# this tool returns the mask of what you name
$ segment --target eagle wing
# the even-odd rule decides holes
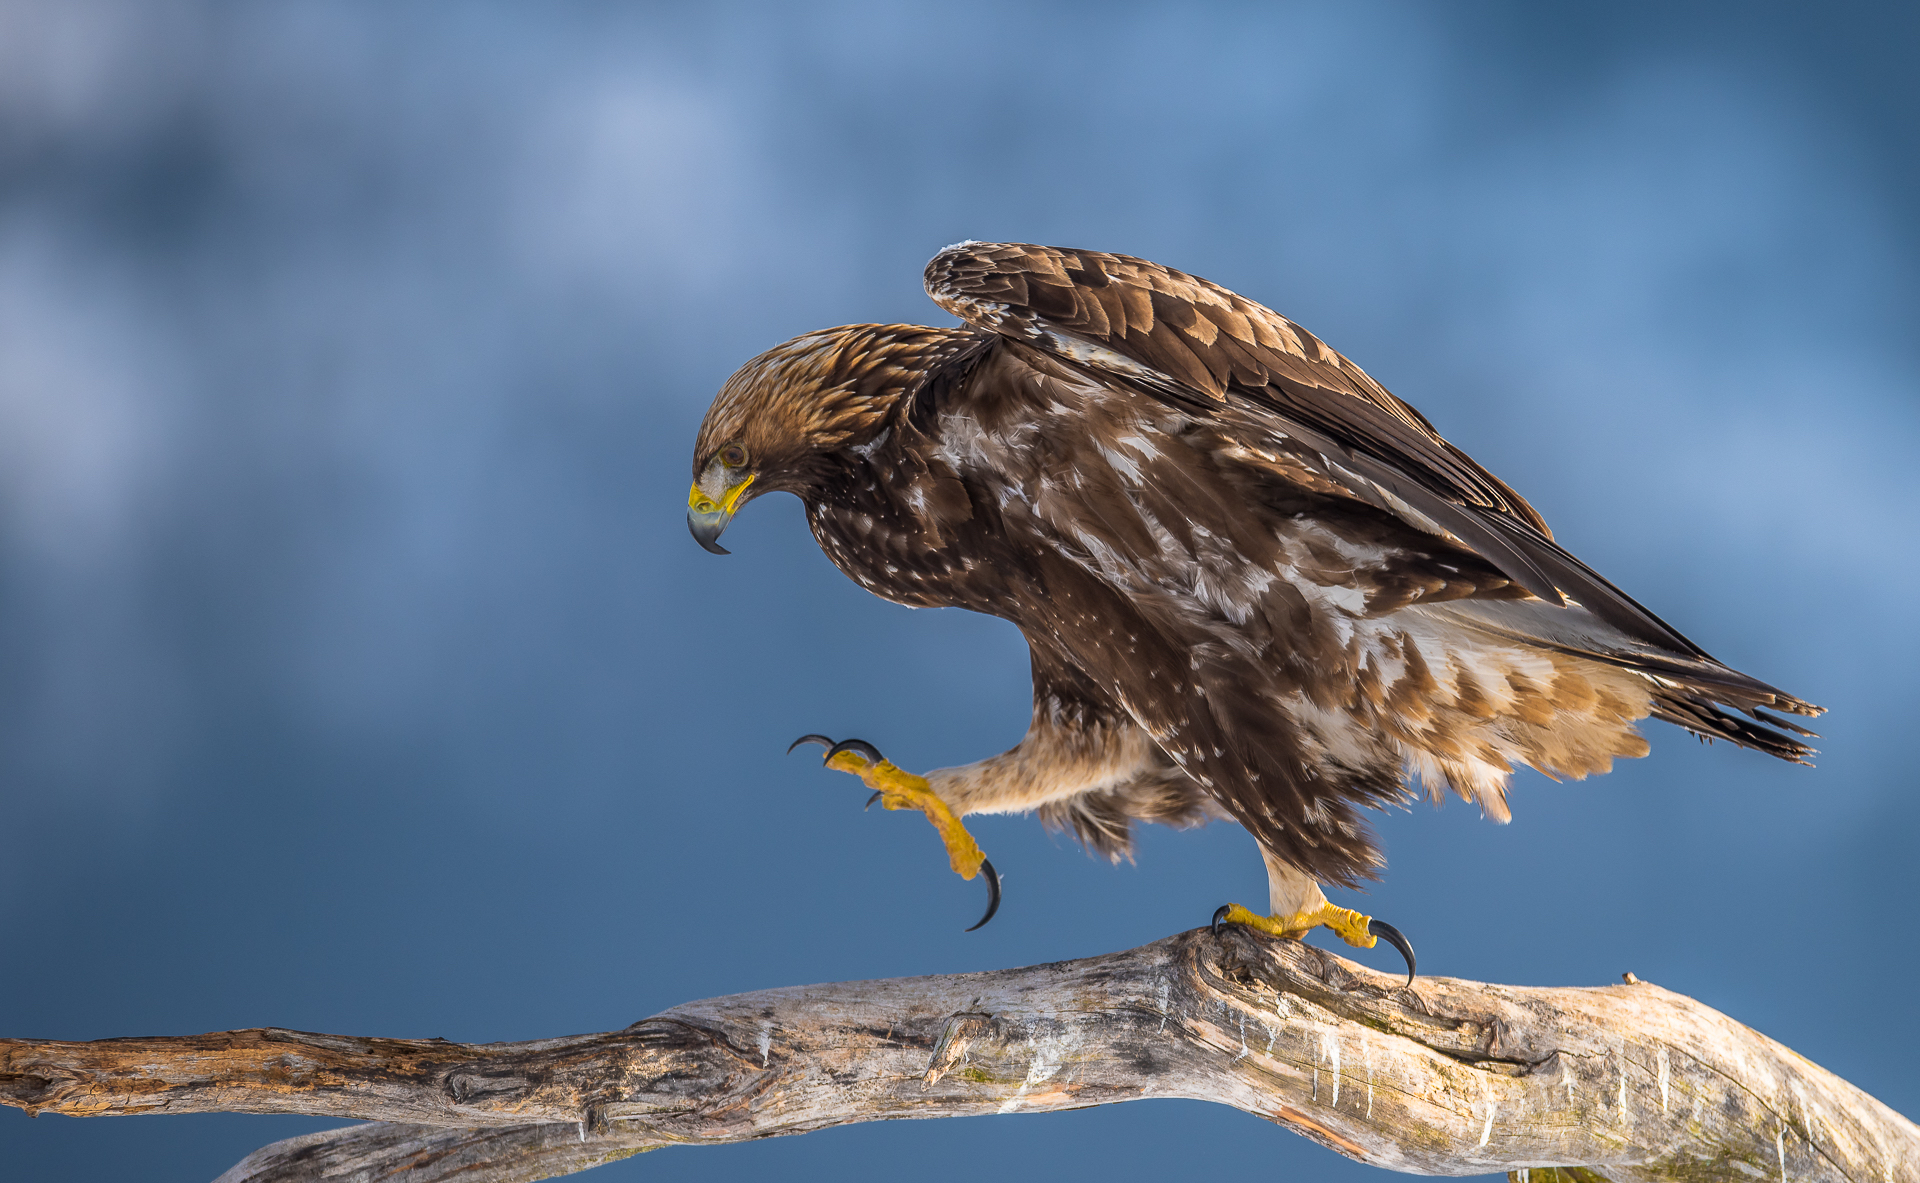
[[[972,325],[1033,345],[1086,371],[1204,416],[1248,424],[1257,444],[1288,437],[1318,453],[1323,475],[1351,496],[1477,554],[1541,602],[1535,608],[1581,607],[1620,634],[1597,646],[1589,630],[1570,629],[1538,612],[1483,617],[1478,623],[1518,639],[1678,679],[1748,712],[1763,705],[1809,715],[1820,709],[1723,665],[1553,541],[1545,521],[1520,495],[1441,436],[1426,418],[1313,335],[1270,309],[1203,279],[1131,256],[1031,245],[968,242],[940,251],[925,269],[926,290],[939,305]],[[1691,716],[1672,721],[1774,751],[1773,736],[1735,718]]]

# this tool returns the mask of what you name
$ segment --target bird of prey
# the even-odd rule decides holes
[[[944,836],[955,871],[997,882],[960,816],[1026,810],[1113,859],[1129,854],[1134,819],[1186,825],[1227,816],[1256,836],[1270,874],[1269,914],[1228,904],[1214,918],[1293,938],[1322,925],[1359,948],[1385,936],[1414,967],[1412,949],[1392,926],[1327,901],[1321,885],[1357,886],[1384,865],[1361,811],[1449,790],[1504,823],[1513,765],[1577,779],[1649,750],[1634,722],[1648,716],[1803,764],[1810,732],[1774,712],[1813,717],[1822,709],[1720,663],[1557,544],[1543,518],[1516,492],[1442,437],[1425,417],[1299,325],[1219,285],[1136,257],[1038,245],[965,242],[941,250],[925,269],[927,293],[964,325],[855,324],[802,335],[751,360],[726,382],[703,420],[694,450],[688,526],[708,551],[743,504],[773,491],[798,495],[818,543],[836,567],[870,592],[908,606],[958,606],[1012,621],[1030,643],[1034,696],[1031,729],[1015,748],[972,764],[913,776],[864,741],[803,737],[828,747],[828,766],[859,775],[887,807],[924,810]]]

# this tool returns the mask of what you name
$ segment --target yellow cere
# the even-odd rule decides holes
[[[705,494],[697,483],[691,486],[688,505],[693,512],[704,515],[723,512],[729,515],[733,513],[743,493],[757,479],[750,474],[745,480],[727,490],[718,502]]]

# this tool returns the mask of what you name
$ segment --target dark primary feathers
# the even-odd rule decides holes
[[[1552,775],[1582,776],[1646,750],[1631,721],[1649,714],[1796,762],[1811,753],[1769,709],[1810,716],[1820,709],[1721,664],[1559,546],[1526,500],[1439,435],[1425,418],[1309,333],[1262,306],[1203,280],[1129,256],[1016,244],[963,243],[940,252],[925,271],[928,293],[969,327],[852,326],[804,336],[757,359],[728,382],[703,425],[694,461],[697,480],[729,441],[745,441],[758,492],[782,488],[802,496],[822,549],[862,586],[905,604],[966,606],[1019,624],[1035,651],[1036,720],[1071,703],[1064,738],[1144,731],[1159,772],[1066,805],[1084,835],[1111,847],[1113,815],[1191,818],[1195,787],[1285,861],[1326,881],[1349,883],[1373,873],[1379,855],[1356,809],[1404,799],[1409,768],[1435,793],[1443,785],[1504,819],[1506,778],[1517,761]]]

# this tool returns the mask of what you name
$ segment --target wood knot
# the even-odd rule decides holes
[[[446,1078],[446,1092],[456,1105],[465,1105],[478,1101],[485,1101],[522,1094],[531,1089],[532,1082],[518,1075],[491,1075],[467,1072],[454,1072]]]
[[[580,1137],[583,1142],[587,1136],[604,1136],[610,1131],[607,1104],[596,1102],[585,1107],[580,1122]]]
[[[33,1102],[49,1100],[57,1081],[50,1078],[29,1073],[8,1073],[0,1076],[0,1095],[29,1109],[29,1116],[37,1116],[37,1109],[33,1107]]]
[[[949,1017],[937,1042],[923,1078],[923,1088],[935,1084],[959,1063],[974,1040],[991,1036],[993,1032],[992,1015],[975,1012],[961,1012]]]
[[[1196,950],[1201,965],[1211,959],[1215,973],[1224,981],[1244,989],[1264,979],[1271,955],[1261,942],[1262,938],[1240,925],[1227,925],[1218,937],[1202,932],[1203,945]]]

